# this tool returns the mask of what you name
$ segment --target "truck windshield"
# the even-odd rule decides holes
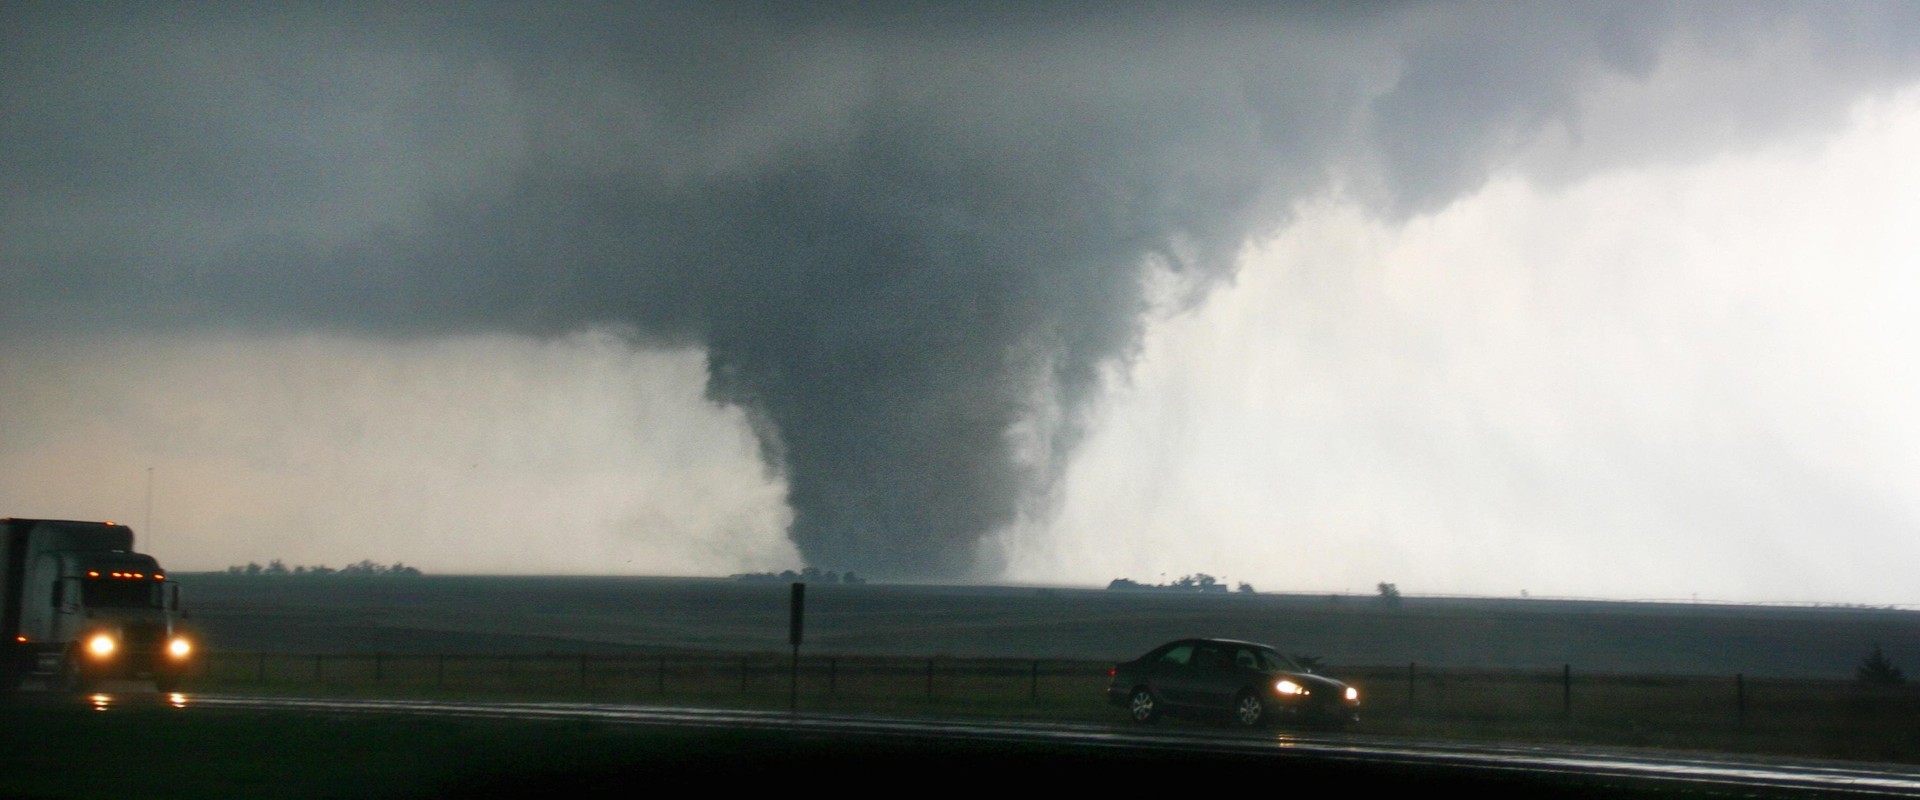
[[[82,581],[82,603],[88,607],[137,607],[142,608],[159,607],[162,602],[162,584],[156,581],[103,578],[90,578]]]

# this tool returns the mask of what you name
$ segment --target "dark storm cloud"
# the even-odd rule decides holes
[[[1712,39],[1713,24],[1766,31],[1827,24],[1828,16],[1766,6],[1415,6],[1350,15],[1318,6],[1283,12],[938,7],[884,10],[706,5],[643,10],[259,11],[252,7],[10,7],[0,13],[0,153],[9,186],[0,213],[7,338],[119,323],[128,330],[332,328],[412,337],[492,329],[546,335],[612,323],[647,341],[699,344],[709,352],[709,396],[749,411],[770,464],[788,480],[793,540],[812,563],[893,576],[953,576],[980,568],[976,545],[1046,490],[1072,446],[1103,366],[1129,357],[1142,335],[1149,273],[1162,270],[1189,299],[1230,276],[1238,249],[1281,223],[1289,204],[1341,180],[1365,185],[1383,210],[1428,209],[1485,179],[1516,141],[1572,117],[1578,92],[1600,75],[1644,76],[1668,48]],[[1839,87],[1851,92],[1905,69],[1892,37]]]

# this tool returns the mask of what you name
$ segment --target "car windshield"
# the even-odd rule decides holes
[[[1240,654],[1237,658],[1252,661],[1257,669],[1267,672],[1287,672],[1302,673],[1308,671],[1292,660],[1274,650],[1267,648],[1243,648]]]

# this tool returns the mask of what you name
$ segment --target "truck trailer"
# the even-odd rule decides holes
[[[97,681],[109,679],[151,679],[160,691],[173,691],[189,669],[196,648],[177,624],[181,614],[179,590],[152,556],[133,551],[133,532],[129,527],[109,522],[0,518],[0,638],[0,691],[13,691],[29,678],[38,678],[55,690],[84,690]]]

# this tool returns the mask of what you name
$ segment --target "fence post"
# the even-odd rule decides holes
[[[827,692],[829,699],[835,695],[837,688],[837,658],[829,658],[828,690]]]
[[[1563,707],[1562,714],[1563,718],[1570,718],[1571,712],[1571,669],[1570,664],[1563,664],[1562,686],[1563,690]]]
[[[656,691],[659,693],[664,693],[664,682],[667,662],[665,654],[658,657],[656,677]]]
[[[931,658],[927,661],[926,670],[926,696],[930,701],[934,696],[934,662]]]
[[[376,652],[374,655],[374,680],[379,683],[383,678],[383,654]]]
[[[748,691],[748,677],[749,663],[747,657],[742,657],[741,662],[740,674],[741,678],[741,687],[740,689],[743,694]]]
[[[1031,664],[1030,687],[1030,701],[1037,701],[1038,691],[1038,683],[1039,661],[1035,659]]]
[[[446,657],[444,654],[436,655],[436,686],[443,689],[445,685],[445,667]]]
[[[1408,666],[1407,677],[1407,696],[1408,710],[1409,714],[1413,713],[1416,708],[1417,690],[1416,692],[1417,674],[1417,662],[1410,662]]]
[[[588,654],[582,653],[579,657],[579,671],[580,687],[584,692],[588,687]]]
[[[314,654],[314,680],[317,684],[323,682],[323,655],[319,654]]]
[[[258,655],[257,670],[257,683],[264,683],[266,679],[266,653],[261,651]]]
[[[1744,673],[1736,674],[1736,727],[1744,730],[1746,717],[1746,695],[1744,685]]]

